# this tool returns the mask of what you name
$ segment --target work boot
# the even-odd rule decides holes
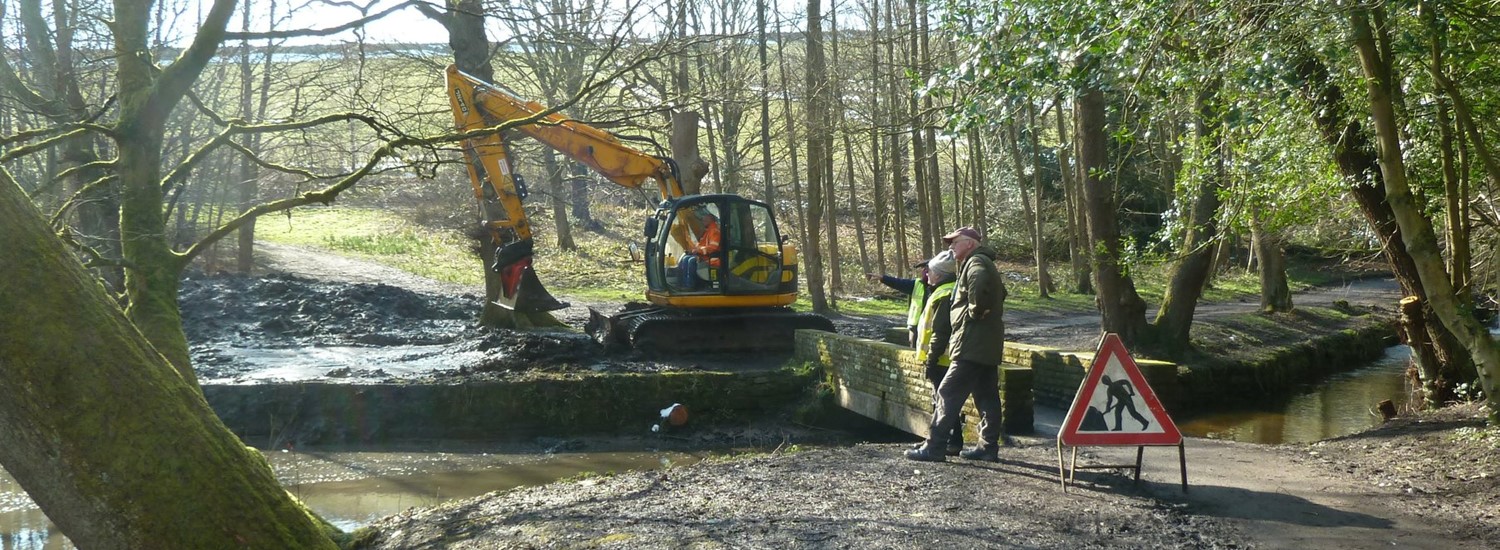
[[[905,451],[904,456],[909,460],[925,462],[943,462],[947,461],[944,455],[928,448],[922,447],[923,448],[912,449]]]
[[[998,453],[998,449],[994,448],[976,447],[971,449],[965,450],[959,453],[960,457],[968,460],[992,462],[999,462]]]

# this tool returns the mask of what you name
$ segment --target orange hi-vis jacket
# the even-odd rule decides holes
[[[716,268],[720,267],[720,260],[717,254],[720,249],[720,243],[721,235],[718,222],[710,221],[705,226],[704,233],[698,238],[698,244],[688,251],[706,260],[709,266]]]

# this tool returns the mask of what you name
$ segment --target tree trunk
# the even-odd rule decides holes
[[[669,143],[672,157],[678,164],[684,192],[689,195],[700,194],[702,181],[709,171],[708,163],[701,158],[697,139],[697,132],[700,118],[696,111],[676,111],[671,114],[671,132]]]
[[[828,95],[828,68],[823,58],[822,0],[807,0],[807,101],[807,244],[807,264],[804,271],[807,275],[807,296],[813,304],[813,313],[828,313],[828,297],[823,286],[823,261],[822,236],[824,179],[828,162]]]
[[[809,295],[814,313],[827,313],[829,306],[824,287],[820,227],[824,215],[823,208],[824,177],[828,154],[825,144],[828,140],[828,81],[824,56],[821,23],[821,0],[807,0],[806,59],[807,132],[806,136],[808,173],[807,198],[807,232],[805,273],[807,278]]]
[[[891,233],[885,196],[885,186],[887,171],[881,152],[883,141],[881,137],[887,119],[879,101],[884,88],[877,83],[870,92],[871,103],[870,109],[873,122],[870,132],[870,148],[872,168],[872,190],[875,256],[876,267],[871,271],[877,273],[887,272],[888,267],[886,255],[885,240],[887,235]],[[867,21],[870,26],[872,67],[871,74],[876,83],[880,82],[881,68],[881,50],[879,46],[880,30],[880,0],[871,0],[871,5]]]
[[[64,534],[80,548],[335,548],[328,534],[281,488],[264,459],[227,430],[204,401],[192,377],[184,376],[130,325],[96,281],[84,271],[13,180],[0,173],[0,249],[0,280],[0,309],[7,313],[0,317],[0,425],[0,462]]]
[[[793,205],[803,204],[803,194],[801,184],[798,150],[799,142],[793,106],[790,99],[792,94],[787,77],[789,71],[784,54],[785,42],[778,18],[777,33],[779,71],[783,103],[782,110],[785,118],[786,140],[790,163],[793,189]],[[810,243],[808,231],[808,219],[806,209],[794,207],[800,243]],[[810,262],[804,256],[803,261],[803,276],[806,277]]]
[[[932,94],[923,94],[923,109],[915,124],[923,128],[924,158],[924,185],[928,193],[928,205],[930,209],[930,226],[933,233],[930,239],[933,247],[932,254],[944,248],[940,237],[949,231],[945,219],[942,196],[941,176],[939,166],[935,124],[933,120],[935,111]],[[916,20],[920,41],[920,67],[918,71],[925,81],[933,72],[934,63],[931,55],[930,39],[929,10],[924,8],[920,12],[920,17]]]
[[[1093,267],[1098,291],[1097,302],[1101,315],[1101,328],[1106,332],[1116,333],[1128,346],[1140,343],[1146,336],[1145,303],[1137,293],[1132,280],[1121,265],[1119,230],[1115,214],[1117,209],[1108,161],[1107,143],[1109,138],[1105,128],[1106,111],[1103,92],[1097,89],[1085,89],[1077,99],[1080,130],[1076,137],[1080,142],[1080,165],[1089,232],[1093,246]]]
[[[824,161],[824,179],[825,189],[823,195],[825,199],[825,232],[827,236],[827,264],[829,271],[829,291],[828,299],[830,308],[836,308],[837,296],[843,292],[842,279],[842,256],[837,221],[838,216],[837,183],[834,174],[833,135],[833,116],[831,112],[826,116],[827,132],[823,141]],[[829,105],[833,105],[834,101],[830,98]]]
[[[598,233],[604,230],[604,225],[592,217],[589,194],[591,180],[588,167],[579,162],[567,162],[571,169],[571,175],[568,179],[568,195],[571,206],[571,219],[585,230]],[[567,250],[577,250],[570,235],[567,240],[568,244]],[[559,241],[563,241],[560,230]]]
[[[241,156],[238,168],[237,188],[239,192],[238,203],[241,211],[247,210],[255,205],[258,200],[258,167],[249,156]],[[251,102],[253,73],[250,56],[250,44],[248,40],[242,40],[240,46],[240,114],[246,120],[255,120]],[[253,269],[253,262],[255,221],[251,220],[239,229],[236,253],[236,270],[242,274],[250,274]],[[242,25],[247,32],[251,27],[251,0],[246,0],[242,8]]]
[[[1077,294],[1090,294],[1094,292],[1092,281],[1086,211],[1083,197],[1081,179],[1077,166],[1069,161],[1069,150],[1077,144],[1077,132],[1067,132],[1069,125],[1065,114],[1068,110],[1063,109],[1060,97],[1057,112],[1057,128],[1059,139],[1057,155],[1067,203],[1069,238],[1069,250],[1073,279],[1073,292]],[[1070,143],[1068,137],[1071,134],[1075,137]]]
[[[1293,305],[1286,275],[1284,254],[1280,237],[1273,232],[1267,231],[1261,222],[1261,212],[1251,212],[1252,241],[1257,261],[1261,292],[1261,310],[1266,313],[1291,311]]]
[[[910,180],[904,142],[899,134],[894,131],[900,120],[905,119],[901,99],[905,94],[900,93],[903,80],[897,68],[896,41],[896,0],[887,0],[884,14],[885,24],[890,34],[885,50],[889,68],[888,72],[882,75],[889,91],[888,115],[887,120],[891,130],[888,136],[889,164],[892,170],[891,193],[891,206],[893,213],[892,231],[895,241],[898,269],[911,264],[911,252],[907,238],[908,230],[906,193]]]
[[[1472,291],[1469,287],[1470,282],[1470,243],[1466,222],[1468,218],[1468,195],[1459,174],[1453,124],[1448,108],[1449,101],[1440,95],[1436,102],[1436,118],[1434,122],[1439,132],[1439,157],[1444,182],[1446,214],[1445,236],[1448,248],[1448,269],[1454,287],[1458,290],[1460,301],[1472,306]],[[1445,58],[1446,23],[1440,23],[1437,17],[1436,7],[1430,2],[1423,2],[1420,11],[1430,34],[1429,61],[1429,70],[1435,81],[1446,81]]]
[[[572,186],[564,178],[562,163],[558,159],[557,153],[550,148],[543,148],[543,162],[548,188],[552,190],[549,200],[555,224],[556,238],[556,246],[562,251],[574,251],[578,248],[571,234],[572,225],[568,215],[568,189]]]
[[[845,91],[841,79],[836,86],[835,95],[838,107],[837,124],[842,138],[845,182],[848,190],[848,211],[854,223],[854,236],[859,254],[860,272],[869,272],[869,258],[866,242],[864,223],[859,204],[859,196],[854,175],[853,144],[846,114],[848,110],[844,100]],[[833,289],[837,292],[843,292],[842,271],[836,231],[830,235],[830,251],[833,258]],[[837,10],[830,15],[830,27],[833,34],[831,41],[833,66],[840,67],[840,55]],[[830,216],[836,228],[837,216]],[[835,200],[830,203],[837,204]]]
[[[1445,326],[1471,354],[1477,366],[1477,377],[1484,391],[1489,419],[1492,424],[1500,422],[1500,388],[1495,384],[1500,378],[1500,350],[1488,332],[1470,312],[1460,311],[1456,293],[1443,264],[1432,223],[1423,216],[1421,206],[1411,192],[1406,176],[1398,122],[1391,92],[1395,85],[1392,59],[1377,48],[1367,9],[1355,7],[1349,10],[1349,20],[1353,31],[1354,45],[1364,71],[1379,149],[1379,163],[1388,201],[1402,234],[1402,238],[1414,262],[1429,305]]]
[[[1303,49],[1291,64],[1295,73],[1289,80],[1300,85],[1310,102],[1309,110],[1324,142],[1329,146],[1341,174],[1349,184],[1349,191],[1382,244],[1382,250],[1404,295],[1417,297],[1428,305],[1427,293],[1412,256],[1408,251],[1402,228],[1397,224],[1392,207],[1386,200],[1381,173],[1369,134],[1354,120],[1341,87],[1334,82],[1327,66]],[[1442,322],[1427,322],[1428,340],[1433,343],[1444,374],[1456,384],[1474,380],[1476,375],[1471,356]],[[1433,315],[1425,315],[1424,319],[1431,320]]]
[[[978,128],[970,130],[968,134],[969,147],[971,152],[970,161],[973,182],[972,191],[973,208],[969,225],[973,227],[983,235],[989,235],[986,218],[987,210],[987,174],[985,149],[983,137]]]
[[[1013,121],[1007,125],[1003,138],[1012,159],[1012,164],[1021,198],[1023,225],[1027,232],[1028,239],[1034,246],[1038,239],[1036,231],[1039,226],[1035,222],[1035,214],[1032,208],[1031,192],[1027,184],[1028,177],[1026,171],[1027,162],[1022,153],[1021,146],[1020,126],[1018,122]]]
[[[461,70],[488,82],[494,82],[494,72],[489,60],[489,43],[484,28],[484,17],[480,0],[458,0],[450,4],[444,13],[427,12],[429,16],[440,22],[449,33],[449,44],[453,52],[455,65]],[[503,293],[503,283],[499,273],[491,269],[495,261],[496,243],[492,234],[484,225],[484,219],[479,219],[470,236],[475,240],[480,262],[480,270],[484,275],[485,297],[479,318],[479,324],[489,327],[525,329],[540,326],[557,326],[563,324],[546,311],[521,314],[498,305]]]
[[[1412,361],[1418,376],[1418,381],[1422,390],[1422,407],[1433,410],[1453,398],[1454,389],[1448,385],[1451,381],[1444,379],[1440,374],[1441,365],[1427,336],[1424,302],[1416,296],[1408,296],[1399,301],[1400,311],[1398,336],[1401,342],[1406,344],[1412,349]]]
[[[1221,83],[1218,78],[1211,78],[1197,96],[1198,119],[1197,124],[1198,143],[1208,144],[1210,149],[1205,156],[1211,164],[1200,176],[1183,241],[1183,249],[1175,266],[1155,322],[1159,345],[1171,353],[1180,353],[1189,349],[1191,327],[1197,304],[1212,266],[1220,202],[1219,195],[1225,175],[1225,140],[1218,94]]]
[[[760,148],[762,157],[763,201],[772,205],[776,204],[770,127],[771,123],[769,108],[770,102],[769,63],[768,58],[766,4],[771,0],[756,0],[757,18],[757,51],[759,63],[759,80],[761,89],[759,94],[760,110]]]
[[[911,163],[913,188],[917,198],[921,258],[929,258],[934,255],[934,246],[940,234],[934,224],[933,207],[928,187],[934,179],[927,172],[926,160],[928,145],[924,140],[923,119],[918,96],[909,84],[902,87],[904,94],[907,98],[907,110],[905,114],[911,141]],[[921,51],[918,24],[918,0],[907,0],[907,22],[909,33],[905,58],[907,70],[919,72],[923,69],[919,66]]]
[[[1040,129],[1036,123],[1035,105],[1028,100],[1026,106],[1027,122],[1030,152],[1032,182],[1034,189],[1034,247],[1039,289],[1041,298],[1048,298],[1056,289],[1048,268],[1046,254],[1043,209],[1043,187],[1041,154],[1038,136]]]

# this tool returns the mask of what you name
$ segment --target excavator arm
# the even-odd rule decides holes
[[[662,200],[679,198],[685,194],[671,159],[649,155],[625,145],[609,133],[568,118],[533,101],[524,100],[507,89],[467,74],[450,65],[446,70],[447,89],[457,130],[467,132],[497,127],[509,121],[529,121],[513,128],[570,158],[585,164],[612,182],[628,188],[640,188],[648,180],[657,183]],[[462,145],[472,186],[493,245],[498,248],[492,268],[501,274],[502,291],[498,304],[519,311],[546,311],[567,306],[547,294],[531,268],[533,249],[532,229],[521,203],[527,195],[524,179],[514,173],[505,132],[495,132],[466,140]]]

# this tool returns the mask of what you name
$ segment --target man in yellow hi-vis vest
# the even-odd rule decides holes
[[[918,276],[913,279],[901,278],[886,274],[865,273],[868,282],[878,282],[903,294],[909,296],[908,310],[906,320],[906,326],[908,330],[908,345],[915,348],[917,341],[917,330],[918,320],[923,308],[926,303],[928,294],[931,290],[931,285],[926,282],[928,271],[928,262],[924,261],[913,266],[918,272]]]
[[[916,350],[918,359],[925,367],[925,376],[934,389],[933,400],[934,410],[938,402],[937,389],[949,370],[950,358],[947,352],[952,331],[950,314],[956,275],[956,266],[951,252],[944,250],[927,262],[926,282],[931,288],[917,322]],[[961,416],[959,422],[949,437],[945,450],[947,456],[957,456],[962,449],[964,437]]]

